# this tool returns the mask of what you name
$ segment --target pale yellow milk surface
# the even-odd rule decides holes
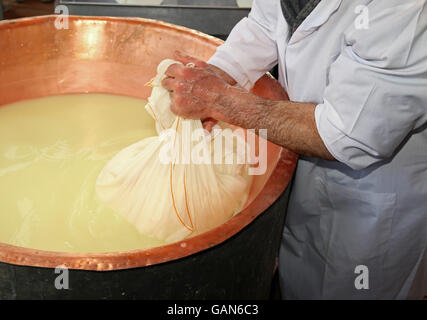
[[[122,251],[139,249],[162,245],[158,240],[148,238],[138,233],[135,227],[128,222],[119,214],[105,206],[97,197],[95,191],[95,183],[98,175],[106,163],[123,148],[146,137],[155,135],[155,123],[144,109],[145,101],[133,98],[101,94],[80,94],[57,96],[25,101],[0,107],[0,242],[30,248],[53,251],[86,253]]]

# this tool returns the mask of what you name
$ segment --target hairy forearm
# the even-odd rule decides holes
[[[277,101],[262,99],[243,90],[235,88],[230,88],[228,94],[220,95],[218,103],[220,107],[215,116],[217,119],[248,129],[267,129],[267,136],[268,140],[295,152],[302,155],[317,157],[328,160],[336,160],[329,152],[322,141],[317,129],[314,116],[315,104],[286,101]]]
[[[237,84],[237,82],[227,73],[221,69],[213,65],[209,64],[209,68],[212,70],[219,76],[228,84],[233,86]]]
[[[269,87],[276,100],[267,100],[250,93],[242,88],[233,85],[237,83],[224,71],[212,65],[188,56],[179,54],[179,59],[185,65],[173,64],[166,71],[167,78],[162,81],[163,87],[171,93],[171,110],[176,114],[185,118],[202,119],[218,119],[248,129],[267,129],[267,139],[299,154],[331,160],[335,160],[325,147],[318,133],[314,116],[315,105],[306,103],[296,103],[288,101],[286,95],[281,87],[275,88]],[[196,67],[185,66],[190,63]]]

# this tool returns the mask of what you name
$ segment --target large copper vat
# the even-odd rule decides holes
[[[283,224],[287,200],[285,190],[291,179],[298,158],[295,154],[268,143],[268,169],[265,175],[256,177],[251,192],[249,205],[238,215],[220,227],[190,239],[169,245],[145,250],[99,254],[72,254],[42,251],[18,247],[0,243],[0,298],[234,298],[264,298],[268,295]],[[164,58],[171,57],[176,48],[206,61],[223,41],[196,31],[152,20],[98,17],[69,17],[69,29],[59,29],[55,27],[56,15],[24,19],[0,21],[0,106],[12,102],[51,95],[91,92],[119,94],[145,99],[149,94],[149,88],[143,86],[155,73],[155,67]],[[257,82],[254,92],[265,97],[276,98],[284,94],[275,80],[266,75]],[[54,268],[60,265],[70,268],[70,290],[57,290],[54,286]]]

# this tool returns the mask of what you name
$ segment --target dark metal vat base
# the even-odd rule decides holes
[[[124,270],[106,271],[69,270],[69,289],[57,290],[54,284],[57,275],[52,268],[43,268],[13,265],[0,262],[0,299],[163,299],[268,299],[273,275],[275,257],[277,256],[289,194],[289,186],[276,202],[254,221],[240,232],[220,245],[181,259],[152,266]]]

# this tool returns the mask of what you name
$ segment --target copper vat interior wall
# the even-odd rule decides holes
[[[69,29],[55,29],[56,16],[46,16],[0,22],[0,106],[17,101],[53,95],[76,93],[103,93],[116,94],[145,99],[150,94],[150,89],[142,85],[154,76],[157,63],[166,58],[170,58],[174,51],[178,49],[206,61],[214,52],[216,48],[222,41],[196,31],[152,20],[136,18],[81,17],[70,16]],[[255,177],[247,207],[239,214],[218,228],[192,238],[166,246],[143,250],[97,254],[78,254],[51,252],[23,248],[0,243],[0,261],[4,262],[3,266],[17,265],[50,268],[63,265],[71,269],[92,270],[118,270],[152,265],[166,262],[192,255],[197,256],[202,251],[217,246],[238,233],[271,206],[283,192],[289,183],[296,165],[297,155],[268,142],[268,168],[265,175]],[[275,80],[266,75],[257,82],[253,92],[268,98],[277,85]]]

